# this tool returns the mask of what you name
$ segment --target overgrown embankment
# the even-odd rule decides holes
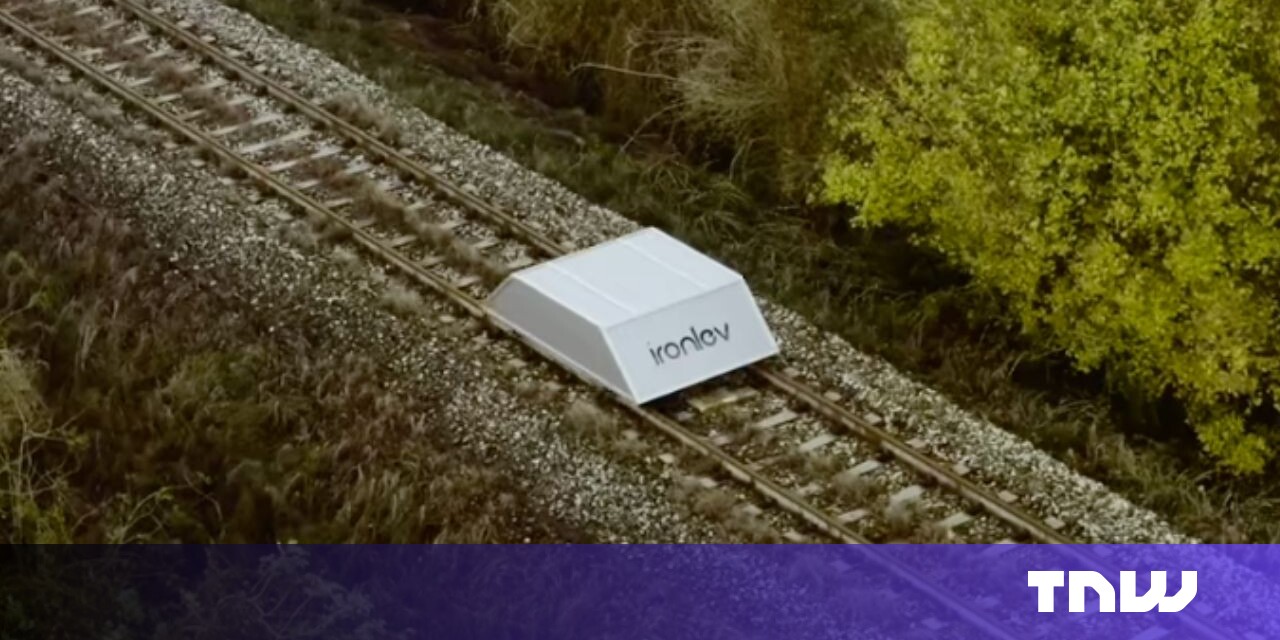
[[[288,330],[290,318],[271,317],[208,286],[228,274],[207,273],[198,278],[171,270],[122,220],[68,194],[59,183],[39,173],[39,135],[0,152],[0,540],[7,542],[271,542],[294,539],[315,542],[517,541],[544,534],[530,529],[515,490],[502,476],[475,463],[413,424],[434,412],[436,398],[395,394],[385,387],[375,362],[320,354]]]

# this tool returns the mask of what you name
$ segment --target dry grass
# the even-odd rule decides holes
[[[918,501],[912,500],[903,500],[886,505],[883,514],[887,529],[887,534],[891,539],[898,540],[910,539],[920,526],[920,518],[922,514]]]
[[[766,522],[746,509],[744,505],[739,505],[734,507],[725,524],[726,528],[731,532],[743,538],[750,543],[763,544],[775,544],[781,542],[782,536]]]
[[[398,282],[392,282],[382,294],[381,303],[384,307],[399,315],[407,317],[420,317],[426,315],[427,307],[420,294]]]
[[[618,435],[619,423],[613,415],[589,399],[579,399],[574,401],[565,413],[566,423],[578,434],[588,439],[599,442],[605,442]]]
[[[72,441],[70,434],[53,426],[41,398],[32,383],[35,373],[29,365],[8,349],[0,349],[0,530],[6,543],[64,543],[72,541],[66,514],[70,499],[67,487],[71,471],[64,460],[52,467],[44,460],[50,451],[85,444]]]
[[[736,498],[731,493],[719,488],[712,488],[700,491],[693,498],[692,507],[695,512],[709,519],[719,522],[727,521],[733,513],[733,509],[737,502]]]
[[[189,102],[206,111],[214,122],[225,125],[242,124],[252,119],[252,115],[249,109],[243,104],[233,104],[225,97],[213,90],[200,86],[190,86],[182,90],[183,98]]]
[[[301,164],[299,170],[305,175],[314,179],[321,180],[328,188],[338,191],[352,187],[357,181],[354,177],[343,173],[348,167],[345,163],[334,157],[311,159]]]
[[[272,312],[212,294],[170,271],[125,224],[70,197],[55,198],[38,174],[22,167],[41,167],[42,138],[36,136],[0,148],[0,272],[7,286],[0,289],[0,538],[6,541],[142,542],[272,542],[283,539],[341,542],[470,542],[512,540],[522,502],[509,482],[447,447],[438,435],[437,398],[389,391],[381,366],[368,357],[345,355],[290,334],[297,321],[285,311],[306,305],[305,291]],[[229,273],[210,273],[220,282],[234,280]],[[281,328],[269,336],[260,326]]]
[[[383,142],[393,146],[399,146],[402,142],[403,133],[399,124],[391,117],[375,108],[364,98],[354,93],[344,93],[332,97],[325,101],[323,106],[332,113],[358,126],[371,132]]]
[[[195,83],[198,78],[195,72],[189,70],[174,62],[166,61],[159,64],[152,72],[159,86],[171,92],[178,92]]]
[[[721,0],[697,3],[668,0],[640,3],[623,0],[513,0],[476,6],[512,52],[535,61],[548,70],[593,83],[606,117],[626,124],[637,133],[662,132],[689,150],[706,149],[708,140],[730,151],[733,169],[754,173],[785,190],[807,190],[814,160],[823,150],[824,128],[834,95],[856,78],[869,80],[894,64],[898,54],[891,11],[879,3],[852,3],[841,0]]]
[[[827,479],[841,471],[842,467],[842,462],[834,456],[823,454],[811,454],[806,457],[805,464],[805,469],[806,473],[814,477],[822,479]]]
[[[610,445],[610,450],[615,454],[624,460],[637,461],[647,458],[651,452],[651,448],[644,441],[637,438],[632,438],[621,435],[613,440]]]
[[[840,497],[855,503],[865,503],[877,492],[876,483],[865,475],[857,475],[846,473],[841,473],[832,478],[833,485]]]

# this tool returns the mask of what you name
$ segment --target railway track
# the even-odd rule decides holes
[[[483,297],[510,271],[565,254],[566,247],[416,160],[411,152],[396,147],[394,133],[351,122],[361,116],[358,105],[322,105],[217,44],[216,38],[131,0],[0,0],[0,24],[50,65],[68,70],[194,149],[193,163],[223,172],[225,182],[250,181],[262,193],[287,202],[331,240],[351,243],[413,284],[445,298],[496,332],[505,331],[490,319]],[[1069,544],[1068,524],[1036,517],[1019,506],[1016,494],[990,489],[967,477],[968,471],[925,454],[922,443],[903,441],[875,420],[846,409],[837,394],[810,386],[798,371],[762,364],[642,408],[619,402],[622,409],[832,541],[855,544],[916,538]],[[961,621],[995,638],[1023,637],[1009,626],[936,586],[946,579],[881,557],[884,566],[951,611]],[[715,477],[697,477],[706,489],[715,488]],[[1206,625],[1199,635],[1223,638]],[[795,542],[807,539],[793,530],[787,537]]]

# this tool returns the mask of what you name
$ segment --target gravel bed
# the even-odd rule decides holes
[[[1018,437],[960,409],[942,395],[914,381],[885,362],[862,353],[838,337],[822,332],[793,312],[764,300],[760,301],[791,366],[887,419],[890,429],[923,440],[929,449],[944,453],[949,460],[974,468],[1003,487],[1014,487],[1034,512],[1063,520],[1076,538],[1092,542],[1194,542],[1151,512],[1139,508],[1097,482],[1074,473],[1070,468]],[[386,91],[318,51],[288,39],[244,13],[210,0],[156,0],[155,5],[199,25],[202,32],[214,34],[223,46],[230,46],[267,65],[270,76],[296,78],[302,91],[318,100],[354,91],[402,122],[405,144],[441,173],[513,212],[554,239],[580,249],[637,229],[637,225],[617,214],[586,202],[560,185],[520,166],[510,159],[390,97]]]
[[[191,168],[184,153],[142,152],[6,70],[0,69],[0,143],[6,146],[29,131],[46,130],[53,136],[46,154],[75,191],[93,195],[119,207],[159,256],[166,256],[174,269],[197,275],[217,269],[236,274],[234,281],[207,284],[258,308],[274,309],[295,320],[289,327],[268,327],[269,332],[300,332],[318,348],[377,356],[403,393],[447,393],[443,413],[423,420],[448,430],[449,439],[479,453],[526,490],[535,507],[567,525],[609,542],[706,542],[721,538],[707,522],[683,515],[667,497],[669,481],[629,470],[566,440],[561,410],[553,405],[529,407],[492,371],[498,365],[484,348],[462,348],[470,338],[462,332],[442,330],[437,321],[456,309],[426,298],[426,319],[406,322],[380,309],[380,278],[353,278],[350,266],[328,254],[302,250],[281,239],[271,225],[285,213],[275,202],[249,203],[248,191],[224,186],[206,172]]]

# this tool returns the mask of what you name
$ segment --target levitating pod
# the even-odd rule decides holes
[[[487,300],[494,319],[539,351],[637,406],[777,354],[779,348],[742,276],[657,229],[647,229],[513,273]]]

